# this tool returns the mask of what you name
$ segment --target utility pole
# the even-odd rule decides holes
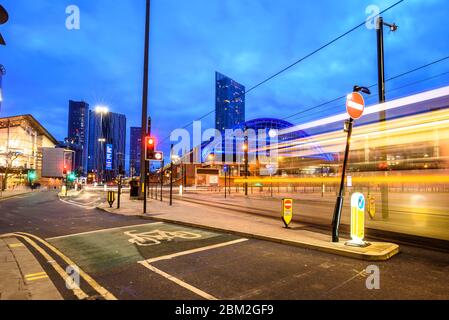
[[[385,79],[384,50],[384,26],[389,27],[390,31],[393,32],[397,31],[398,27],[395,23],[392,24],[384,22],[383,18],[379,17],[377,21],[377,44],[378,66],[378,88],[379,104],[385,103],[386,99]],[[387,183],[382,183],[381,186],[382,215],[383,219],[389,219],[389,203],[388,194],[389,192]],[[386,110],[379,111],[379,123],[386,123]],[[388,155],[386,151],[382,151],[382,161],[388,162]]]
[[[150,23],[150,6],[151,8],[150,0],[146,0],[146,9],[144,51],[143,90],[142,104],[141,133],[141,164],[140,181],[141,185],[140,192],[143,197],[143,211],[145,214],[147,210],[146,199],[146,189],[147,185],[146,181],[147,177],[147,164],[145,151],[146,146],[145,144],[147,132],[147,125],[148,103],[148,94],[149,52],[149,45]]]

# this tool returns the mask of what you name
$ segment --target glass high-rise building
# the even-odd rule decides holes
[[[99,113],[92,109],[89,113],[89,128],[88,151],[88,172],[96,174],[97,181],[110,181],[119,175],[119,169],[125,170],[126,125],[126,115],[109,112],[105,113]]]
[[[75,101],[69,100],[68,126],[67,143],[71,145],[77,146],[75,153],[77,153],[75,156],[75,169],[83,171],[84,176],[87,172],[88,142],[88,128],[89,106],[90,105],[83,101]]]
[[[222,133],[224,133],[226,129],[231,129],[245,122],[245,87],[232,79],[216,71],[216,100],[215,115],[216,119],[215,124],[216,129]]]
[[[130,146],[129,163],[129,167],[130,177],[140,176],[141,151],[142,141],[141,135],[142,135],[141,131],[141,127],[130,127]]]

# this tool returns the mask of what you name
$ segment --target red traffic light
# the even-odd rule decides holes
[[[145,144],[148,146],[155,146],[156,144],[156,139],[154,137],[150,136],[146,136],[145,139]]]

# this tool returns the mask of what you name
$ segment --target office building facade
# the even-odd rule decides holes
[[[105,113],[100,113],[91,110],[89,113],[89,127],[88,150],[88,174],[95,174],[97,182],[108,182],[113,180],[120,173],[120,169],[125,170],[125,164],[126,130],[126,115],[109,112]]]
[[[135,177],[140,175],[141,152],[142,144],[141,131],[141,127],[130,127],[130,142],[129,165],[129,173],[131,177]]]
[[[75,170],[81,172],[86,176],[87,170],[88,146],[88,136],[89,114],[89,104],[83,101],[74,101],[70,100],[69,103],[68,126],[68,132],[66,142],[69,145],[76,146],[75,150]]]
[[[232,79],[216,71],[216,90],[215,125],[216,129],[223,134],[226,129],[231,129],[239,125],[245,121],[245,87]]]

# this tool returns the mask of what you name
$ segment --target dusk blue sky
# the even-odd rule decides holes
[[[365,8],[372,3],[384,9],[398,0],[321,0],[317,1],[295,0],[152,0],[149,112],[153,118],[154,132],[159,137],[167,137],[173,129],[183,126],[214,109],[214,72],[219,71],[250,87],[363,21],[366,17]],[[4,99],[0,116],[31,113],[59,140],[66,138],[68,99],[85,100],[92,106],[99,104],[109,104],[111,111],[127,114],[128,126],[140,126],[143,52],[144,0],[109,1],[105,0],[1,0],[0,3],[10,12],[10,21],[0,29],[8,45],[0,48],[0,63],[6,66],[7,74],[3,79]],[[282,118],[349,92],[354,84],[369,85],[377,83],[376,54],[376,32],[363,27],[283,74],[247,95],[247,118],[266,117]],[[449,55],[449,2],[444,0],[407,0],[383,15],[386,21],[397,23],[400,27],[397,33],[385,32],[386,73],[389,77]],[[387,90],[449,71],[449,60],[388,83]],[[449,84],[449,74],[392,93],[388,99]],[[294,124],[343,111],[343,102],[325,106],[294,119]],[[69,31],[65,28],[66,7],[73,4],[81,9],[81,30]],[[212,127],[214,116],[205,118],[204,127]]]

